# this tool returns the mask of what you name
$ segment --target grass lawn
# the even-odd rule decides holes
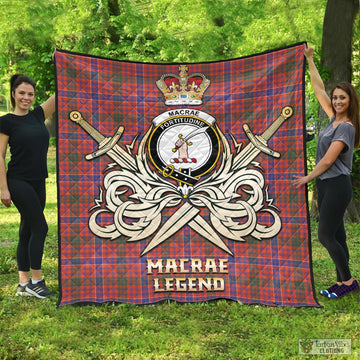
[[[13,359],[30,360],[53,359],[144,360],[185,360],[273,359],[313,359],[315,355],[299,355],[298,346],[299,339],[352,339],[352,354],[344,357],[348,359],[360,359],[360,292],[336,301],[318,296],[322,308],[306,308],[272,307],[256,305],[245,305],[235,302],[222,300],[205,303],[183,304],[172,302],[142,306],[123,304],[114,304],[56,307],[57,297],[43,300],[14,296],[18,279],[15,257],[19,217],[13,205],[9,210],[0,204],[0,359]],[[49,288],[58,296],[58,277],[57,210],[55,148],[51,146],[49,160],[50,177],[47,182],[47,196],[46,217],[50,226],[44,255],[43,270]],[[334,282],[334,267],[329,257],[316,238],[316,224],[312,225],[313,264],[316,292]],[[352,274],[359,279],[360,239],[360,224],[347,224]],[[321,359],[344,358],[337,355],[316,357]]]

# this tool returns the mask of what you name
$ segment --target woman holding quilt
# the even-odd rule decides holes
[[[346,241],[346,235],[344,225],[344,216],[346,209],[352,198],[352,186],[349,175],[352,169],[353,149],[359,146],[360,136],[359,99],[356,92],[351,84],[344,82],[337,85],[330,93],[330,98],[325,90],[323,82],[315,65],[313,58],[314,49],[305,45],[305,56],[308,62],[312,87],[321,106],[330,119],[329,123],[319,134],[316,156],[315,168],[306,176],[300,177],[293,181],[298,188],[315,178],[318,192],[319,223],[318,232],[319,241],[326,248],[336,267],[337,282],[325,290],[320,291],[321,295],[331,298],[340,298],[359,289],[358,282],[352,277],[349,267],[349,252]]]
[[[13,202],[20,214],[19,240],[17,250],[17,259],[19,278],[19,284],[16,291],[16,295],[27,295],[45,298],[52,295],[46,285],[41,273],[41,265],[45,240],[48,230],[48,226],[43,213],[46,199],[45,188],[45,179],[48,175],[47,170],[47,154],[49,143],[49,134],[44,123],[46,118],[52,115],[55,110],[55,96],[50,97],[47,101],[31,110],[35,95],[35,82],[27,76],[20,74],[16,74],[10,79],[11,93],[11,101],[13,108],[13,112],[0,117],[0,186],[1,202],[9,208]],[[11,157],[6,170],[5,157],[9,145]]]

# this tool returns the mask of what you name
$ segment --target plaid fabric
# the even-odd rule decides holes
[[[202,89],[201,103],[181,104],[184,93],[180,93],[180,103],[167,105],[159,81],[163,77],[171,101],[174,87],[180,88],[179,64],[153,64],[118,61],[56,50],[56,69],[58,116],[58,172],[60,305],[88,302],[100,303],[109,301],[146,304],[168,299],[184,302],[196,302],[222,298],[275,306],[319,306],[313,292],[309,224],[305,188],[297,189],[290,185],[293,177],[304,173],[304,68],[303,43],[285,48],[227,61],[188,64],[188,83],[197,90],[205,78],[211,82]],[[162,166],[165,148],[186,164]],[[293,113],[274,129],[268,130],[287,106]],[[188,150],[186,160],[178,156],[177,141]],[[118,131],[119,136],[114,138],[115,148],[106,145]],[[196,174],[194,183],[187,184],[188,175]],[[165,116],[169,116],[179,122],[168,123]],[[175,180],[174,173],[182,175],[182,181]],[[272,156],[269,149],[278,152],[279,156]],[[196,168],[200,158],[204,168]],[[252,132],[246,135],[244,125]],[[191,86],[183,92],[191,93]],[[191,167],[190,174],[183,169]],[[172,79],[165,74],[175,74]]]

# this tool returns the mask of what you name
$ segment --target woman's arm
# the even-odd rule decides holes
[[[309,67],[311,83],[315,94],[320,104],[324,110],[326,114],[330,117],[334,115],[334,112],[332,106],[331,100],[327,93],[326,93],[324,84],[314,62],[313,57],[314,49],[305,45],[304,55],[307,59]]]
[[[51,97],[42,104],[41,105],[41,106],[43,109],[45,117],[45,119],[50,117],[55,111],[55,95],[52,95]]]
[[[0,133],[0,189],[1,201],[5,206],[10,207],[11,203],[11,198],[7,183],[5,159],[8,142],[9,137],[6,135],[2,133]]]
[[[337,140],[332,142],[329,148],[324,156],[317,164],[313,170],[306,176],[300,177],[294,180],[293,183],[297,188],[309,182],[323,173],[328,170],[338,157],[346,146],[342,141]]]

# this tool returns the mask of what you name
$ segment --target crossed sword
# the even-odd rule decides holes
[[[216,246],[233,256],[232,252],[205,219],[199,214],[200,210],[186,202],[173,213],[147,245],[140,255],[144,255],[173,235],[182,228],[187,225]],[[99,156],[106,154],[122,167],[133,171],[137,170],[136,160],[133,157],[117,144],[123,133],[124,127],[120,126],[113,137],[106,137],[85,120],[79,111],[71,111],[69,115],[70,120],[76,123],[92,137],[98,144],[98,149],[92,153],[85,156],[85,160],[91,160]],[[276,120],[260,135],[254,135],[248,125],[244,123],[243,128],[250,142],[247,146],[243,148],[237,157],[241,160],[236,164],[237,169],[249,165],[257,155],[262,152],[276,158],[280,158],[280,154],[267,146],[268,141],[275,133],[283,123],[293,115],[293,109],[289,106],[285,106]]]

